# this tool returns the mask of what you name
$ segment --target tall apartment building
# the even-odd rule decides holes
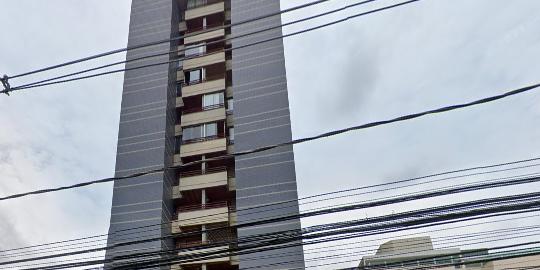
[[[183,36],[180,40],[128,51],[127,60],[163,52],[175,52],[167,55],[127,63],[127,68],[179,59],[184,60],[142,69],[129,70],[125,73],[116,162],[116,177],[159,168],[184,164],[291,140],[291,132],[283,44],[281,39],[246,47],[244,45],[282,35],[281,28],[242,38],[233,38],[253,31],[280,25],[282,17],[276,16],[244,24],[237,23],[280,11],[280,0],[132,0],[128,47]],[[270,151],[225,160],[208,162],[115,182],[108,242],[109,247],[127,241],[156,238],[155,240],[114,247],[107,251],[106,258],[111,259],[144,252],[157,252],[153,256],[135,260],[168,258],[172,255],[183,255],[234,248],[229,242],[255,235],[300,229],[299,219],[236,229],[231,226],[257,220],[298,213],[298,203],[288,201],[297,199],[293,147],[284,147]],[[303,248],[299,246],[241,255],[227,254],[222,257],[177,263],[171,266],[157,266],[153,269],[292,269],[304,268]],[[177,234],[191,232],[192,237],[186,238]],[[106,269],[126,260],[106,264]],[[289,202],[278,206],[267,206],[278,202]],[[212,248],[196,249],[212,243]],[[237,25],[231,28],[222,27],[231,23]],[[226,49],[242,47],[231,51]]]

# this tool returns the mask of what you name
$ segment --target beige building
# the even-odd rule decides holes
[[[427,269],[452,270],[458,269],[471,270],[503,270],[512,269],[521,270],[524,266],[526,270],[540,269],[540,267],[534,268],[535,266],[540,265],[540,255],[495,261],[484,263],[467,263],[467,261],[473,261],[478,259],[478,256],[484,256],[489,255],[488,249],[462,250],[458,248],[444,249],[434,249],[430,236],[410,238],[393,240],[383,243],[378,249],[375,255],[367,256],[363,257],[358,267],[360,269],[394,269],[399,270],[414,269],[420,267]],[[444,266],[442,265],[455,264],[450,266]]]

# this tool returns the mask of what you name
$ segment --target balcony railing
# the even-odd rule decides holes
[[[186,109],[182,111],[182,114],[187,114],[200,112],[217,109],[225,107],[225,104],[223,103],[219,103],[221,104],[216,104],[207,106],[194,108]]]
[[[207,50],[206,50],[203,52],[199,52],[187,55],[186,56],[184,59],[184,61],[200,57],[217,53],[224,51],[224,48],[221,48],[217,47],[219,48],[214,48]]]
[[[187,10],[193,9],[217,3],[222,2],[222,0],[197,0],[199,1],[195,1],[188,3]]]
[[[185,140],[182,141],[182,145],[190,144],[195,143],[203,142],[208,141],[225,138],[225,136],[223,135],[213,135],[215,136],[210,136]]]
[[[205,170],[196,170],[184,172],[181,172],[180,175],[182,177],[190,177],[203,175],[217,173],[227,171],[228,168],[225,166],[219,166],[221,167],[208,168]]]
[[[177,214],[180,213],[196,211],[204,210],[208,209],[212,209],[228,207],[228,202],[226,201],[222,201],[224,202],[219,202],[203,204],[192,205],[179,207],[177,209]]]
[[[178,249],[182,249],[198,247],[209,245],[221,244],[226,245],[230,244],[232,242],[237,241],[237,238],[230,236],[217,241],[213,240],[201,241],[202,240],[197,241],[193,241],[177,242],[176,244],[176,248]]]
[[[187,80],[182,82],[182,86],[189,86],[198,84],[203,83],[209,81],[217,80],[226,78],[225,77],[224,74],[223,75],[213,76],[201,79],[192,80],[188,81]]]
[[[201,31],[208,30],[215,28],[221,27],[225,25],[222,23],[215,23],[213,24],[207,25],[186,30],[186,33],[193,33]]]

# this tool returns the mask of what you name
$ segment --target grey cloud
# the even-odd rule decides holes
[[[29,244],[25,241],[19,236],[23,233],[16,229],[17,227],[11,220],[8,216],[0,212],[0,249],[4,250],[26,246]]]

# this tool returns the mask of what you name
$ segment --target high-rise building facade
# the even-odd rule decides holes
[[[127,51],[127,60],[134,59],[162,52],[171,52],[160,56],[127,63],[126,68],[156,63],[171,62],[141,69],[132,69],[125,72],[116,163],[116,177],[167,167],[173,167],[194,162],[194,165],[115,182],[108,242],[107,259],[117,259],[121,256],[152,252],[152,256],[127,261],[165,260],[173,255],[192,255],[196,253],[225,251],[222,256],[181,261],[169,266],[155,266],[154,269],[300,269],[304,267],[303,253],[301,245],[252,253],[226,253],[231,249],[245,247],[236,240],[253,239],[253,236],[284,231],[297,231],[301,228],[299,219],[291,219],[275,223],[235,228],[235,225],[298,213],[297,190],[292,146],[230,159],[207,161],[203,160],[292,140],[284,56],[282,39],[262,43],[258,42],[282,36],[281,27],[255,35],[245,35],[252,32],[281,25],[281,19],[279,15],[247,23],[242,22],[281,11],[279,0],[132,0],[128,47],[171,38],[173,41]],[[117,244],[140,239],[155,239],[127,245]],[[127,262],[116,260],[105,268]]]

